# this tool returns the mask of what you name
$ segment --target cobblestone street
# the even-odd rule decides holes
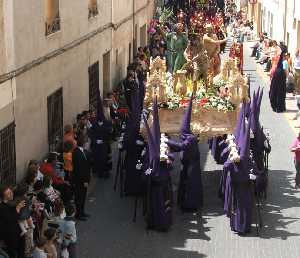
[[[174,224],[170,232],[166,233],[146,232],[140,206],[136,223],[132,222],[134,202],[129,198],[120,198],[118,193],[113,191],[113,179],[106,181],[98,180],[91,194],[87,210],[92,216],[88,222],[79,223],[79,257],[92,258],[144,258],[195,257],[230,258],[241,257],[245,258],[262,257],[284,258],[291,257],[298,257],[300,252],[299,240],[300,232],[300,192],[293,189],[293,179],[295,175],[292,156],[289,149],[295,134],[289,125],[284,114],[277,114],[272,112],[269,104],[268,95],[269,82],[258,75],[255,61],[250,56],[250,43],[246,43],[244,48],[245,66],[245,72],[251,74],[251,88],[255,90],[259,85],[264,86],[264,95],[261,118],[262,125],[270,131],[272,150],[269,161],[270,166],[268,198],[263,211],[262,216],[264,226],[261,231],[260,237],[256,237],[256,231],[254,226],[251,234],[245,237],[241,237],[230,231],[229,221],[223,214],[222,205],[217,196],[219,173],[222,167],[216,165],[208,152],[207,144],[201,144],[201,155],[203,171],[204,191],[205,204],[202,215],[190,214],[183,214],[175,208],[174,215]],[[178,169],[173,169],[175,183],[178,176]]]

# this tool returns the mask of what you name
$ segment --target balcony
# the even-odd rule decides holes
[[[56,32],[60,30],[60,18],[57,18],[55,19],[51,22],[46,22],[45,25],[45,32],[46,36],[47,36]]]
[[[91,6],[89,8],[89,12],[88,17],[89,19],[98,15],[99,11],[98,13],[98,6],[96,5]]]

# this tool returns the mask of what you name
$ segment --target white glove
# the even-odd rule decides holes
[[[146,175],[150,175],[152,173],[152,169],[148,168],[145,172]]]
[[[99,144],[103,144],[103,140],[97,140],[96,143]]]
[[[142,164],[139,159],[137,165],[136,163],[136,168],[137,170],[141,170],[142,166]]]
[[[123,144],[121,143],[122,142],[118,143],[118,149],[122,149],[123,148]]]
[[[254,180],[252,181],[256,180],[257,176],[253,174],[249,174],[250,180]]]
[[[250,138],[253,139],[254,139],[254,134],[252,130],[250,128]]]
[[[136,140],[136,144],[140,146],[144,145],[143,141],[139,140]]]

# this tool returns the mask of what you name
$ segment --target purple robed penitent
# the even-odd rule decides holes
[[[169,229],[172,224],[172,206],[173,202],[172,193],[172,188],[170,172],[170,165],[166,162],[160,162],[160,131],[157,101],[155,98],[153,105],[153,124],[151,130],[149,127],[146,119],[144,116],[145,125],[147,132],[148,137],[149,159],[149,169],[151,169],[151,173],[148,175],[147,208],[147,227],[152,230],[165,231]]]
[[[181,142],[169,141],[168,143],[171,149],[176,152],[181,152],[182,169],[180,173],[180,179],[178,193],[178,203],[183,211],[195,211],[200,209],[203,205],[203,190],[201,173],[200,162],[200,153],[198,144],[197,137],[193,135],[190,128],[191,118],[192,113],[193,95],[190,100],[189,105],[183,119],[181,129]]]
[[[224,210],[226,214],[230,219],[230,223],[232,231],[242,234],[249,232],[251,228],[252,216],[253,195],[251,182],[249,178],[249,163],[250,141],[250,134],[251,120],[250,118],[247,126],[244,118],[243,120],[238,141],[238,146],[240,150],[240,162],[235,163],[229,160],[224,164],[224,169],[227,173],[226,179],[225,190]]]
[[[109,173],[108,160],[109,162],[110,144],[109,144],[111,129],[112,131],[112,126],[110,122],[105,118],[103,111],[102,98],[101,100],[100,92],[98,92],[97,97],[97,104],[98,102],[97,111],[97,116],[96,120],[92,125],[92,126],[88,132],[88,134],[91,140],[91,151],[93,159],[93,171],[100,177],[106,177]]]
[[[286,109],[285,101],[286,95],[286,74],[282,64],[283,58],[283,54],[281,54],[280,61],[279,59],[278,65],[273,75],[270,87],[269,96],[271,106],[274,112],[281,113],[279,112],[284,112]]]
[[[136,164],[137,166],[138,160],[142,160],[141,154],[145,146],[142,138],[139,134],[140,120],[141,111],[138,90],[131,95],[131,112],[127,124],[125,135],[124,148],[126,151],[124,163],[125,176],[124,183],[124,191],[127,196],[136,196],[140,195],[144,193],[144,184],[142,174],[142,169],[137,169]]]
[[[229,170],[229,166],[230,162],[228,158],[230,152],[225,142],[224,143],[224,148],[221,154],[221,158],[224,162],[223,170],[221,174],[218,194],[219,192],[219,198],[220,198],[226,202],[226,195],[225,191],[228,177],[227,178],[227,174]],[[238,143],[242,128],[242,124],[245,118],[247,110],[246,110],[248,103],[243,103],[242,107],[240,111],[237,123],[234,134],[235,138],[235,143],[238,144]],[[224,204],[225,207],[228,204]]]

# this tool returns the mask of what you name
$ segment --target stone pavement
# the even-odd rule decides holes
[[[262,214],[264,226],[259,237],[257,237],[253,226],[253,233],[244,237],[239,236],[231,232],[228,219],[223,215],[222,205],[217,197],[218,177],[221,167],[216,165],[209,154],[206,144],[201,144],[201,154],[203,173],[205,205],[201,216],[196,214],[183,214],[175,208],[174,213],[174,224],[170,232],[166,233],[146,232],[140,208],[136,223],[132,222],[134,202],[129,198],[120,198],[118,193],[113,191],[113,178],[106,181],[98,180],[91,194],[87,209],[92,216],[88,222],[80,222],[78,226],[79,244],[79,258],[200,258],[204,257],[217,258],[287,258],[300,256],[300,192],[293,189],[293,180],[295,175],[292,156],[289,150],[290,144],[296,135],[288,123],[285,115],[272,112],[268,99],[268,84],[256,73],[256,63],[250,57],[249,43],[245,45],[245,71],[251,75],[251,88],[255,90],[259,85],[264,86],[265,92],[262,105],[261,116],[262,123],[269,131],[271,136],[272,152],[270,156],[269,188],[267,201]],[[178,179],[178,169],[174,169],[173,174],[175,186]]]
[[[295,98],[292,93],[287,93],[286,102],[286,112],[284,113],[286,117],[288,122],[294,131],[297,133],[300,131],[299,127],[300,125],[300,117],[298,120],[294,120],[295,114],[297,113],[298,109]],[[256,66],[257,72],[260,77],[264,82],[265,84],[269,85],[270,83],[270,78],[269,73],[264,72],[264,66],[257,64]],[[249,47],[248,48],[254,43],[249,43],[251,42],[245,44]]]

